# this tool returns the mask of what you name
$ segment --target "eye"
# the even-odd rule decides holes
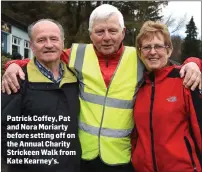
[[[37,42],[39,43],[43,43],[44,41],[44,39],[38,39]]]
[[[104,30],[96,30],[95,33],[99,35],[102,35],[104,32]]]
[[[51,37],[50,40],[54,41],[58,41],[59,39],[56,37]]]
[[[164,48],[166,46],[162,45],[157,45],[159,44],[155,45],[155,47],[154,48],[158,50],[160,50]]]
[[[109,32],[112,34],[116,34],[117,32],[118,31],[114,29],[110,29]]]
[[[150,46],[145,46],[141,48],[145,51],[147,51],[151,50],[152,47]]]

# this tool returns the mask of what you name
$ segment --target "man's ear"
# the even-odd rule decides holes
[[[125,38],[126,28],[125,26],[122,31],[123,40]]]
[[[35,52],[34,46],[32,41],[30,41],[30,47],[34,53],[34,50]]]
[[[64,49],[64,40],[62,43],[62,49]]]
[[[89,36],[92,43],[92,38],[91,37],[92,33],[93,32],[89,31]]]

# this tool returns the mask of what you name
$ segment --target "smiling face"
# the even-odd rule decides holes
[[[54,23],[49,21],[42,21],[35,24],[32,29],[32,38],[30,42],[30,45],[34,54],[40,62],[45,63],[55,62],[56,61],[60,59],[60,56],[62,51],[64,47],[64,43],[62,39],[60,30],[58,26]]]
[[[152,37],[143,39],[141,43],[141,58],[146,67],[149,71],[153,71],[164,67],[167,65],[168,59],[170,56],[172,51],[170,51],[168,46],[166,45],[165,44],[164,38],[161,33],[157,33],[157,35],[155,35]]]
[[[92,30],[90,33],[90,37],[92,41],[98,52],[102,53],[104,55],[109,55],[114,53],[117,52],[124,38],[125,34],[125,29],[122,30],[117,15],[112,15],[106,20],[96,20],[93,25]]]

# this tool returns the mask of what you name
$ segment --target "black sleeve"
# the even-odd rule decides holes
[[[2,93],[1,96],[1,144],[2,156],[6,161],[7,153],[7,125],[9,124],[11,124],[9,125],[18,123],[15,121],[7,121],[7,116],[10,115],[14,117],[15,116],[20,116],[21,114],[21,101],[22,97],[20,92],[18,93],[17,93],[9,95]],[[8,131],[11,133],[15,133],[17,131]],[[17,141],[17,139],[12,139],[13,141]]]
[[[9,114],[16,115],[20,115],[21,113],[21,93],[20,92],[13,94],[9,95],[5,93],[2,93],[1,96],[1,107],[2,115],[1,117],[2,121],[6,120],[6,116]]]
[[[196,91],[190,91],[191,94],[190,99],[192,99],[188,102],[190,102],[190,107],[191,123],[191,127],[190,131],[195,145],[196,154],[197,154],[199,161],[202,167],[202,164],[202,130],[202,92],[198,89],[194,90]],[[199,129],[199,132],[196,131]]]
[[[195,91],[191,91],[191,95],[193,104],[196,114],[197,119],[201,133],[202,133],[202,90],[199,90],[198,87]]]

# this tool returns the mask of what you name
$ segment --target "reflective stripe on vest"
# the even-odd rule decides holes
[[[80,95],[81,99],[85,100],[85,101],[93,103],[102,105],[105,104],[107,106],[117,108],[127,109],[131,109],[133,107],[136,96],[133,97],[135,98],[131,101],[127,100],[123,100],[111,98],[106,98],[103,96],[95,95],[88,93],[86,93],[82,90],[80,90]]]
[[[112,77],[108,89],[106,86],[101,73],[99,63],[95,52],[94,51],[92,44],[72,44],[69,66],[70,68],[75,71],[79,81],[81,110],[79,120],[79,136],[82,148],[82,159],[91,160],[95,158],[99,155],[103,162],[111,165],[128,163],[130,160],[131,149],[130,140],[130,134],[132,131],[134,125],[133,120],[133,107],[138,87],[138,84],[142,78],[143,74],[143,67],[140,61],[136,56],[136,49],[131,47],[126,47],[119,61],[119,63]]]
[[[104,136],[117,138],[121,138],[126,137],[130,135],[132,131],[132,129],[124,130],[113,129],[101,128],[101,129],[97,127],[91,126],[82,122],[79,122],[79,127],[80,129],[89,133],[93,135],[100,136],[98,135]]]
[[[104,96],[94,95],[89,93],[85,93],[84,90],[84,84],[82,84],[83,78],[82,73],[78,72],[79,70],[81,71],[82,69],[84,57],[85,47],[86,49],[86,44],[79,44],[77,49],[76,56],[78,57],[76,57],[74,69],[76,70],[78,74],[77,76],[80,81],[80,97],[84,100],[93,103],[103,105],[105,100],[106,106],[113,107],[117,108],[130,109],[133,107],[136,96],[135,95],[132,101],[126,100],[124,100],[109,98],[107,96],[106,101]],[[140,67],[141,67],[141,65],[137,66]],[[135,91],[135,93],[134,96],[136,93]],[[140,77],[142,77],[141,75]]]

